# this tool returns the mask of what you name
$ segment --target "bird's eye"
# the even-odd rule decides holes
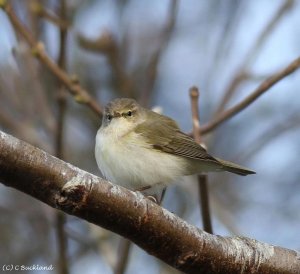
[[[106,113],[106,119],[109,121],[113,120],[112,119],[112,115],[108,113],[107,115]]]
[[[127,116],[132,116],[132,111],[128,111],[127,114]]]

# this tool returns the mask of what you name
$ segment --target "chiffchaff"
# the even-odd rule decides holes
[[[176,122],[170,118],[142,107],[133,99],[122,98],[111,101],[105,108],[102,124],[97,133],[96,139],[95,154],[97,163],[102,173],[108,180],[133,190],[141,189],[157,185],[161,185],[165,186],[171,182],[182,176],[214,171],[226,171],[241,175],[255,174],[255,172],[230,162],[213,157],[207,153],[205,149],[191,138],[180,130]]]

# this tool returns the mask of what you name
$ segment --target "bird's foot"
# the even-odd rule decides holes
[[[148,185],[150,186],[146,186],[139,188],[138,188],[133,191],[137,191],[142,192],[146,198],[147,198],[155,203],[159,205],[161,205],[163,199],[165,194],[166,188],[166,187],[162,189],[161,193],[149,195],[146,194],[148,193],[143,193],[144,191],[148,190],[153,187],[153,186]]]

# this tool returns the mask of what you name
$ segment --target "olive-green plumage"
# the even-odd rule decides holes
[[[254,174],[255,172],[231,162],[219,159],[211,156],[207,152],[202,146],[195,142],[193,138],[182,132],[175,121],[170,118],[148,110],[149,119],[140,124],[135,128],[135,132],[142,135],[149,144],[155,149],[178,156],[184,157],[188,159],[203,162],[209,165],[215,166],[217,169],[221,169],[240,175]],[[197,173],[197,169],[191,167],[190,174]]]

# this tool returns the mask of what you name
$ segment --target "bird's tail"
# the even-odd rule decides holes
[[[244,167],[243,167],[231,162],[216,158],[222,165],[222,169],[229,172],[244,176],[252,174],[253,174],[257,173],[253,171]]]

